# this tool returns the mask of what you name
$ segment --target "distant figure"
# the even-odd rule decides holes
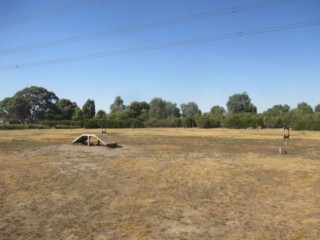
[[[282,149],[281,145],[279,148],[279,154],[287,154],[287,151],[283,150]]]

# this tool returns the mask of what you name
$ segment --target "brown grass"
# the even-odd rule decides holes
[[[107,132],[120,144],[122,148],[90,147],[79,145],[72,145],[71,141],[81,133],[99,133],[99,130],[44,130],[0,131],[0,239],[211,239],[320,239],[320,132],[293,132],[290,140],[282,140],[282,130],[172,129],[111,129]],[[280,146],[289,153],[281,156],[278,150]]]

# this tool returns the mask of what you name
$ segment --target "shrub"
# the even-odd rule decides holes
[[[241,129],[253,127],[251,128],[256,128],[259,126],[263,126],[263,120],[261,116],[262,115],[257,114],[245,113],[239,113],[231,114],[229,113],[225,118],[222,125],[227,128],[234,128],[238,129],[243,128]]]
[[[28,124],[6,124],[2,126],[1,124],[0,129],[3,130],[18,130],[35,129],[47,129],[48,127],[44,125]]]
[[[86,128],[102,128],[100,127],[107,128],[143,128],[145,127],[143,123],[140,121],[136,119],[132,118],[124,120],[108,120],[92,119],[88,119],[83,121],[83,127]]]
[[[176,128],[177,127],[181,127],[181,122],[180,118],[174,117],[169,117],[165,119],[158,119],[152,118],[145,122],[145,125],[148,127],[172,127]]]

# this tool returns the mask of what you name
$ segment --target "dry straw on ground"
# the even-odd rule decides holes
[[[283,130],[172,129],[134,129],[108,130],[109,134],[120,144],[121,148],[111,149],[104,147],[90,147],[79,145],[72,145],[71,141],[81,133],[99,133],[99,130],[51,130],[0,131],[0,239],[320,239],[320,132],[293,132],[290,140],[282,140]],[[279,155],[279,145],[289,153],[285,155]],[[26,137],[20,141],[11,140]]]

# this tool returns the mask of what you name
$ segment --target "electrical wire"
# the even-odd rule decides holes
[[[8,49],[0,50],[0,55],[14,53],[31,50],[56,46],[78,42],[83,41],[104,37],[108,37],[125,33],[143,30],[172,25],[187,22],[195,21],[207,18],[220,16],[234,14],[246,11],[252,11],[258,9],[296,2],[302,0],[269,0],[267,1],[262,1],[243,5],[239,5],[234,7],[211,11],[204,12],[196,14],[179,17],[155,22],[137,25],[106,31],[63,39],[46,42]]]
[[[15,24],[22,23],[40,18],[47,17],[67,12],[86,7],[91,5],[95,5],[101,3],[112,1],[113,0],[81,0],[83,1],[73,3],[68,5],[66,5],[52,9],[32,14],[15,18],[16,19],[12,19],[0,22],[0,28]]]
[[[0,70],[4,70],[9,69],[30,67],[44,65],[76,61],[90,59],[119,55],[133,53],[155,50],[160,49],[177,47],[181,46],[198,44],[208,42],[232,38],[243,37],[251,35],[255,35],[262,34],[279,31],[315,26],[320,25],[320,19],[316,20],[276,26],[245,31],[236,32],[219,35],[212,36],[201,38],[165,43],[154,45],[145,46],[133,48],[117,50],[97,53],[85,55],[54,59],[26,63],[4,66],[0,66]]]

